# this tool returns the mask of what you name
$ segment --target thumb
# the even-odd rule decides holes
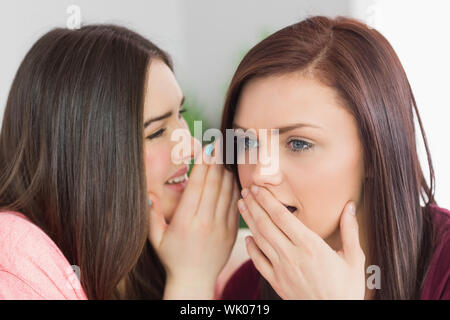
[[[351,201],[346,204],[343,213],[340,220],[340,229],[342,245],[343,255],[345,259],[352,265],[360,263],[364,259],[364,254],[360,245],[359,236],[359,229],[358,222],[356,216],[356,211],[355,204]]]
[[[158,248],[160,244],[164,234],[167,228],[167,223],[161,209],[160,200],[155,196],[149,193],[149,199],[153,202],[149,209],[150,214],[149,215],[149,239],[154,248]]]

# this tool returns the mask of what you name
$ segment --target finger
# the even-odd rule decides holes
[[[362,249],[360,245],[358,221],[357,222],[355,204],[351,201],[346,204],[343,213],[340,220],[340,225],[342,244],[344,258],[352,265],[360,265],[364,260],[364,254]]]
[[[228,226],[231,228],[238,228],[239,224],[239,211],[237,205],[237,203],[240,197],[239,188],[236,182],[237,181],[234,181],[233,186],[233,194],[232,199],[230,203],[230,207],[228,212],[228,216],[226,217],[228,221]]]
[[[243,199],[238,200],[238,207],[241,214],[243,218],[250,230],[257,245],[271,262],[274,263],[279,260],[279,256],[277,252],[270,244],[261,233],[255,225],[255,222],[253,218],[251,213],[246,206]]]
[[[231,201],[233,197],[233,174],[229,171],[224,169],[223,172],[222,185],[220,189],[219,196],[217,201],[215,213],[215,217],[219,223],[226,223],[227,216],[230,206]]]
[[[274,278],[274,273],[272,265],[270,262],[260,249],[259,249],[254,240],[251,236],[245,238],[247,251],[255,267],[262,276],[271,284]]]
[[[251,191],[254,197],[261,206],[268,214],[275,225],[289,238],[291,242],[297,246],[302,246],[310,244],[313,241],[318,240],[318,236],[309,229],[295,216],[277,199],[265,188],[254,186],[251,187]]]
[[[253,218],[255,226],[258,230],[270,244],[279,253],[286,255],[293,245],[290,239],[275,225],[271,219],[269,214],[261,207],[252,194],[246,189],[247,192],[244,198],[245,203]]]
[[[179,203],[177,207],[176,212],[181,212],[181,214],[175,214],[173,218],[172,217],[172,222],[174,225],[185,220],[194,216],[197,211],[199,207],[201,197],[203,190],[204,185],[209,165],[202,163],[204,162],[194,163],[191,173],[189,177],[188,183],[183,193]]]
[[[220,193],[222,182],[224,168],[223,165],[217,164],[210,164],[208,170],[208,171],[203,189],[202,195],[200,200],[199,209],[197,212],[198,216],[202,219],[212,220],[215,215],[216,207]]]
[[[158,198],[150,193],[149,197],[153,203],[149,209],[150,214],[149,215],[149,239],[154,248],[158,248],[160,244],[164,234],[168,226],[164,216],[162,212],[160,202]]]
[[[204,162],[210,165],[213,164],[223,164],[222,154],[221,152],[222,148],[222,144],[221,139],[217,139],[212,143],[210,143],[205,146],[203,154],[202,154]]]

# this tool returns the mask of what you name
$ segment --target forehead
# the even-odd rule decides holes
[[[175,106],[178,106],[183,95],[174,75],[170,68],[160,59],[153,59],[148,67],[145,98],[144,103],[144,119],[154,116],[158,116],[167,111]]]
[[[275,128],[280,127],[289,123],[304,122],[308,122],[325,127],[353,120],[348,111],[341,105],[333,88],[324,85],[320,82],[311,77],[306,77],[297,72],[289,74],[279,75],[253,79],[244,86],[238,103],[236,115],[234,119],[235,123],[246,128]]]

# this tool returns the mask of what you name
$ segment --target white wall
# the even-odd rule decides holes
[[[218,126],[223,105],[225,92],[237,65],[245,52],[267,35],[281,28],[302,20],[308,15],[326,15],[333,16],[350,14],[349,0],[283,0],[279,1],[269,0],[229,0],[225,1],[215,0],[195,0],[193,1],[184,1],[183,14],[185,18],[185,26],[187,69],[190,81],[187,87],[197,93],[199,102],[205,109],[205,114],[213,126]]]
[[[2,0],[0,14],[0,37],[3,43],[0,64],[0,122],[9,89],[15,73],[26,52],[41,35],[53,27],[65,27],[69,16],[66,12],[69,5],[74,4],[80,6],[83,23],[118,23],[136,30],[169,52],[174,60],[176,75],[183,90],[194,98],[204,110],[205,115],[213,126],[219,124],[225,90],[243,53],[260,40],[262,32],[269,33],[300,20],[309,14],[342,15],[349,14],[349,0],[285,0],[281,1],[265,0],[132,0],[125,1],[115,0],[42,0],[38,1],[26,0]]]
[[[367,20],[387,38],[396,51],[402,63],[407,75],[417,102],[419,111],[426,133],[435,172],[436,186],[436,200],[440,206],[450,208],[450,133],[448,129],[450,125],[450,100],[448,96],[450,92],[450,21],[448,17],[450,13],[450,1],[442,0],[398,0],[394,1],[382,0],[352,0],[352,14],[356,17]],[[423,146],[418,135],[418,143],[422,166],[428,178],[428,168]]]
[[[183,31],[183,18],[181,10],[181,0],[131,0],[127,1],[115,0],[42,0],[37,1],[29,0],[2,0],[0,4],[0,38],[2,42],[0,56],[0,121],[1,121],[8,93],[14,76],[21,61],[34,42],[46,32],[55,27],[66,27],[66,21],[71,16],[67,12],[68,6],[74,4],[80,6],[83,24],[94,23],[117,23],[130,28],[140,33],[171,53],[175,63],[179,66],[184,65],[183,60],[185,49]]]

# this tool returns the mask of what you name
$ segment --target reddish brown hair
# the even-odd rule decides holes
[[[323,83],[335,89],[340,99],[356,120],[363,150],[364,168],[369,177],[363,181],[363,200],[369,216],[369,224],[374,227],[368,231],[370,259],[381,268],[381,289],[377,291],[375,299],[404,299],[419,298],[433,246],[432,227],[429,215],[430,204],[434,204],[434,173],[425,135],[412,91],[402,65],[390,44],[379,32],[354,19],[339,17],[335,19],[320,16],[316,16],[282,29],[257,44],[245,56],[233,76],[226,98],[222,121],[222,131],[225,137],[225,130],[232,127],[240,95],[246,83],[255,78],[293,72],[307,72]],[[428,157],[430,187],[422,172],[416,150],[414,114],[417,118]],[[262,298],[278,298],[276,294],[263,279]],[[229,166],[237,175],[236,165]],[[426,207],[421,207],[421,197]]]

